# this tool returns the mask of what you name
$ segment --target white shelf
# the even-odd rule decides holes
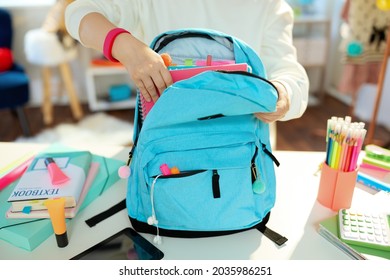
[[[123,74],[127,73],[125,68],[124,67],[116,66],[111,66],[107,67],[103,66],[90,66],[87,71],[92,75],[112,75]]]
[[[297,50],[297,57],[299,62],[305,67],[322,67],[326,65],[327,59],[328,40],[325,38],[294,38],[293,43]]]
[[[136,104],[136,94],[134,88],[126,70],[124,67],[111,66],[107,67],[101,66],[89,66],[86,71],[86,80],[87,94],[89,107],[91,111],[113,110],[135,108]],[[121,101],[109,101],[108,91],[111,86],[120,84],[128,84],[132,88],[132,92],[130,99]]]
[[[93,110],[91,107],[91,110],[96,111],[105,110],[103,111],[109,110],[113,110],[124,109],[133,108],[136,106],[136,102],[135,98],[130,98],[130,100],[114,102],[109,101],[101,99],[97,99],[94,105],[93,106]]]

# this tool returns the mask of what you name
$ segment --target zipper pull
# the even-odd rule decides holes
[[[213,197],[215,198],[219,198],[221,197],[220,192],[219,177],[220,177],[217,171],[218,170],[213,170],[212,181],[212,185]]]
[[[252,189],[254,193],[259,194],[263,193],[265,191],[266,187],[265,183],[263,181],[259,175],[257,168],[255,164],[252,164],[252,168],[251,166],[253,176],[255,179],[252,185]]]
[[[258,174],[257,175],[257,170],[256,166],[254,162],[253,161],[251,165],[252,177],[252,183],[254,183],[257,178]]]

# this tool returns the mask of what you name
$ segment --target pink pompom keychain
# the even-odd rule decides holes
[[[118,174],[120,178],[125,179],[129,177],[131,173],[130,169],[128,165],[125,165],[121,166],[118,170]]]
[[[133,153],[135,146],[134,144],[133,146],[129,153],[129,157],[126,165],[121,166],[118,170],[118,174],[120,178],[125,179],[127,179],[131,174],[130,168],[130,164],[132,159]]]

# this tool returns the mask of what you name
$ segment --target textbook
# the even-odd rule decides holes
[[[92,154],[88,151],[76,151],[74,152],[48,153],[38,154],[16,184],[7,201],[11,203],[11,208],[12,212],[21,211],[27,213],[34,210],[38,210],[47,209],[44,205],[45,199],[61,197],[66,197],[65,207],[67,208],[76,206],[78,202],[92,162]],[[70,179],[63,183],[55,185],[50,170],[48,163],[49,158],[51,163],[56,165],[59,169],[62,174]]]
[[[182,80],[190,78],[198,74],[202,73],[206,71],[243,71],[248,72],[248,64],[244,63],[233,63],[231,64],[226,64],[206,66],[176,66],[168,68],[174,83]],[[142,120],[144,120],[154,105],[155,103],[154,101],[146,102],[141,93],[140,98],[141,102],[140,103],[140,108]]]
[[[75,207],[65,208],[65,218],[74,218],[80,209],[82,204],[90,189],[93,184],[96,177],[99,171],[99,162],[92,162],[85,182],[77,204]],[[33,210],[27,213],[20,211],[15,211],[17,212],[12,211],[12,206],[6,213],[6,218],[13,219],[20,219],[43,218],[50,218],[49,213],[47,209]]]
[[[366,247],[355,245],[347,244],[340,239],[338,233],[338,228],[337,215],[336,215],[319,222],[318,233],[326,239],[335,246],[341,250],[353,259],[361,260],[376,259],[390,259],[390,253],[387,251]]]

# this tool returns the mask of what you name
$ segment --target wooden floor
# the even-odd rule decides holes
[[[331,96],[326,96],[321,106],[315,106],[309,107],[301,118],[284,122],[277,122],[277,133],[276,150],[325,151],[325,132],[327,119],[332,116],[343,117],[348,114],[349,109],[347,106]],[[21,131],[18,120],[9,110],[0,110],[0,141],[13,141],[21,135]],[[45,128],[42,118],[42,114],[40,108],[34,107],[32,108],[26,108],[25,112],[28,118],[31,130],[33,135],[37,134]],[[54,110],[54,121],[53,126],[63,123],[74,123],[76,122],[72,117],[69,106],[56,106]],[[374,143],[383,146],[387,146],[390,142],[390,131],[378,125],[375,130]],[[106,111],[106,113],[126,121],[132,122],[134,110],[117,110],[115,111]],[[85,115],[92,114],[85,103],[83,107]],[[353,121],[359,121],[358,119],[352,118]],[[367,129],[370,123],[366,123]]]

